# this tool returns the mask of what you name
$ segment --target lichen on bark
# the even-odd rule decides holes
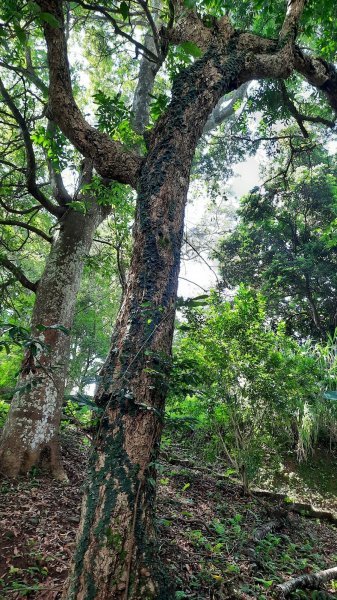
[[[17,385],[18,391],[12,400],[9,414],[3,430],[0,442],[0,472],[11,478],[26,473],[34,466],[41,466],[51,472],[55,478],[66,481],[67,477],[61,463],[59,443],[59,428],[64,396],[65,381],[69,357],[70,339],[58,325],[70,331],[73,321],[76,298],[80,283],[84,261],[90,249],[94,233],[104,214],[104,210],[94,202],[87,214],[83,215],[71,210],[63,217],[59,233],[53,244],[42,276],[37,287],[31,327],[32,336],[41,342],[41,349],[37,356],[28,356],[30,349],[26,354]],[[30,368],[23,367],[27,363],[31,364]],[[42,333],[40,325],[44,327]]]

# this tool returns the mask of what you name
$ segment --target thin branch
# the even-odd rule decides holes
[[[0,264],[12,273],[19,282],[26,288],[34,292],[37,290],[38,282],[31,282],[25,275],[21,269],[4,256],[0,255]]]
[[[52,243],[53,239],[53,238],[48,235],[42,230],[34,226],[20,221],[8,219],[9,220],[0,220],[0,224],[3,225],[8,225],[20,227],[38,235],[47,241],[47,242]]]
[[[0,78],[0,91],[5,102],[19,126],[21,131],[25,147],[27,163],[26,183],[29,193],[47,210],[52,214],[59,217],[63,214],[64,209],[54,205],[41,191],[38,186],[36,180],[36,173],[37,169],[34,151],[26,121],[18,109],[15,104]]]
[[[87,3],[82,0],[77,0],[79,5],[88,10],[93,11],[99,12],[105,16],[106,20],[112,24],[114,28],[115,33],[122,36],[134,45],[138,54],[140,50],[141,52],[151,60],[154,62],[158,62],[158,56],[151,51],[143,44],[134,39],[134,38],[122,29],[119,26],[116,20],[112,16],[111,14],[105,7],[98,4],[91,4]]]
[[[327,119],[321,116],[317,116],[305,115],[301,114],[301,119],[302,117],[303,121],[315,123],[320,124],[322,124],[330,128],[334,127],[336,123],[336,120],[333,120]]]
[[[0,61],[0,66],[8,70],[12,71],[25,77],[29,80],[46,96],[48,95],[48,87],[38,76],[33,68],[26,68],[19,66],[15,66],[8,63],[4,61]]]
[[[85,119],[75,101],[73,94],[69,65],[65,32],[63,4],[61,0],[36,0],[41,10],[50,13],[59,23],[58,28],[45,22],[44,29],[48,52],[49,76],[50,75],[48,116],[56,122],[64,134],[83,155],[93,161],[96,170],[101,176],[131,185],[136,188],[139,172],[143,161],[142,157],[128,149],[121,143],[113,140],[106,134],[91,126]]]
[[[184,241],[187,245],[191,246],[190,247],[197,255],[206,265],[212,272],[215,276],[218,285],[219,283],[219,281],[218,276],[214,269],[213,269],[202,255],[187,238],[185,235],[184,240]]]
[[[109,241],[98,238],[93,238],[93,241],[96,242],[97,242],[111,246],[113,246],[113,243]]]
[[[35,213],[42,209],[42,205],[36,205],[29,208],[20,210],[18,209],[14,209],[8,205],[0,198],[0,204],[6,211],[10,213],[24,215],[24,214],[28,214],[31,212],[35,212]]]
[[[45,152],[45,156],[48,168],[51,184],[52,189],[55,200],[62,206],[66,205],[72,201],[72,197],[65,188],[62,176],[59,167],[55,168],[54,162],[48,156],[47,152]],[[46,132],[47,136],[51,139],[53,138],[56,132],[57,126],[55,122],[49,119],[47,125]]]
[[[208,292],[208,290],[204,288],[200,285],[199,284],[188,279],[184,277],[179,275],[179,279],[187,282],[197,287],[203,291],[204,292]]]
[[[283,101],[285,105],[288,109],[290,113],[296,121],[304,137],[307,138],[310,136],[303,124],[303,119],[297,108],[291,99],[288,93],[285,83],[281,79],[280,83],[280,87]]]
[[[288,108],[290,113],[293,115],[299,126],[301,130],[304,137],[309,137],[309,135],[303,124],[305,122],[309,122],[318,124],[322,124],[330,128],[334,127],[337,121],[335,120],[328,119],[318,115],[318,116],[305,115],[298,110],[294,103],[291,99],[289,95],[284,81],[280,82],[282,96],[285,104]]]
[[[147,1],[142,0],[138,0],[138,4],[143,8],[151,29],[155,46],[157,53],[157,61],[158,63],[158,58],[160,58],[162,54],[162,51],[157,27],[155,22],[148,7],[148,5]]]

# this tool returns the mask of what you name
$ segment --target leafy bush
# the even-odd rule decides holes
[[[3,427],[7,417],[7,415],[9,411],[10,405],[5,401],[0,399],[0,429]]]
[[[193,436],[197,446],[202,447],[211,459],[217,456],[225,457],[240,476],[246,490],[264,461],[296,445],[300,455],[305,456],[317,429],[317,416],[323,409],[324,369],[312,347],[301,346],[286,334],[282,322],[276,331],[271,330],[266,319],[265,302],[261,295],[241,285],[233,302],[225,301],[215,293],[210,294],[208,309],[190,307],[186,312],[187,323],[182,324],[179,340],[176,345],[171,392],[168,404],[168,414],[172,417],[192,416],[196,419],[197,425]]]

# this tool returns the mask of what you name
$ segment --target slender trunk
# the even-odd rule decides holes
[[[10,477],[27,472],[35,465],[41,465],[50,470],[53,476],[62,480],[67,479],[60,460],[58,434],[64,394],[65,381],[69,357],[70,337],[58,329],[39,330],[39,326],[50,327],[61,325],[68,329],[72,327],[76,297],[80,284],[84,260],[90,249],[95,230],[103,218],[102,209],[94,203],[86,215],[70,210],[63,219],[58,237],[53,245],[37,289],[32,318],[32,336],[43,343],[42,350],[35,357],[29,349],[24,359],[17,387],[20,389],[13,398],[9,414],[2,435],[0,449],[0,472]]]
[[[155,468],[161,435],[175,313],[175,306],[183,232],[184,212],[189,182],[189,175],[195,148],[209,114],[221,95],[231,90],[233,69],[228,77],[224,77],[224,65],[217,64],[210,51],[190,71],[179,76],[174,85],[171,105],[153,133],[150,149],[141,173],[134,231],[134,247],[127,287],[113,337],[111,349],[102,372],[101,384],[96,395],[96,402],[101,406],[103,413],[91,460],[89,481],[84,499],[77,547],[68,586],[63,597],[73,600],[139,600],[172,598],[172,594],[158,569],[156,556],[154,516],[155,484]]]
[[[132,127],[136,133],[143,134],[149,123],[150,105],[154,84],[155,78],[160,66],[159,62],[156,63],[143,56],[140,67],[137,86],[135,92],[133,104],[133,110]],[[146,33],[144,41],[144,45],[155,54],[156,52],[156,48],[153,37],[152,30]]]

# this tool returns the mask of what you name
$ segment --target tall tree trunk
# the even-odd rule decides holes
[[[103,208],[94,203],[85,215],[70,209],[62,219],[58,236],[53,245],[37,289],[32,318],[32,336],[43,343],[41,351],[35,357],[29,349],[24,359],[17,387],[21,389],[14,396],[1,439],[0,452],[0,471],[7,476],[12,477],[28,472],[32,466],[41,464],[50,470],[53,476],[61,480],[67,479],[60,460],[58,433],[64,395],[65,381],[69,357],[70,337],[61,330],[53,327],[60,325],[70,330],[73,322],[76,298],[80,284],[84,260],[91,248],[94,232],[104,217]],[[40,325],[48,328],[41,331]]]
[[[91,459],[89,482],[84,498],[77,548],[67,590],[63,597],[73,600],[138,600],[171,598],[172,594],[158,571],[155,549],[154,503],[155,495],[155,469],[161,435],[173,332],[185,206],[188,191],[190,170],[195,148],[209,114],[221,95],[231,90],[233,69],[228,77],[224,77],[223,66],[216,63],[210,51],[190,71],[179,76],[174,86],[171,105],[153,133],[151,146],[141,173],[134,231],[134,246],[127,288],[114,333],[110,352],[102,372],[102,381],[96,395],[96,402],[104,410]]]

